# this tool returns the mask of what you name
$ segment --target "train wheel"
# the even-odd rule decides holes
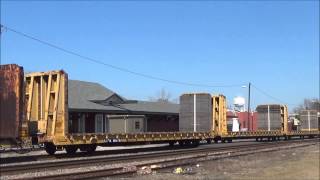
[[[97,145],[93,144],[91,145],[83,145],[79,147],[80,151],[84,152],[91,153],[95,152]]]
[[[45,143],[44,146],[46,152],[50,155],[54,155],[56,151],[56,146],[52,143]]]
[[[171,141],[169,143],[169,147],[174,147],[175,142]]]
[[[200,142],[198,140],[194,140],[193,142],[192,140],[192,144],[194,147],[198,147],[200,144]]]
[[[70,154],[75,154],[78,148],[77,146],[66,146],[65,149],[67,153],[67,154],[72,155]]]
[[[211,144],[212,142],[212,140],[211,139],[207,139],[207,144]]]
[[[87,153],[91,153],[95,152],[95,151],[97,147],[97,145],[93,144],[94,145],[89,145],[89,146],[86,151]]]
[[[229,143],[232,143],[232,139],[227,139],[228,144]]]
[[[184,142],[183,141],[179,141],[179,144],[181,147],[184,146]]]

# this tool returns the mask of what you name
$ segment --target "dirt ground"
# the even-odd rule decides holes
[[[247,180],[253,179],[270,180],[276,179],[277,180],[320,180],[320,167],[319,163],[320,159],[319,144],[313,146],[279,151],[275,152],[261,153],[253,155],[249,155],[245,156],[199,163],[199,168],[195,165],[181,168],[184,170],[189,167],[188,174],[173,174],[174,169],[168,170],[164,170],[147,175],[139,175],[129,179],[145,180],[154,179],[162,180],[187,179],[232,179],[236,180],[240,179]]]

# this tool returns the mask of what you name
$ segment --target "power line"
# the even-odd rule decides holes
[[[202,84],[185,82],[172,80],[154,76],[142,73],[137,72],[124,68],[107,63],[87,56],[85,56],[75,52],[62,47],[43,40],[37,38],[32,36],[16,30],[8,27],[1,24],[1,34],[6,31],[10,31],[15,33],[19,35],[32,40],[50,47],[61,51],[68,54],[78,57],[87,61],[106,66],[107,67],[120,71],[138,76],[146,78],[165,82],[175,84],[183,85],[187,86],[204,87],[219,87],[223,88],[230,87],[239,87],[243,86],[244,82],[243,84],[225,85],[214,85]],[[258,91],[268,97],[282,103],[290,105],[297,106],[294,104],[289,104],[283,101],[282,100],[271,95],[265,91],[252,84],[253,87]]]
[[[252,84],[250,85],[253,87],[258,91],[268,97],[277,101],[278,102],[289,105],[294,106],[298,106],[295,104],[291,104],[287,103],[284,101],[282,101],[282,100],[271,95],[265,91]]]
[[[187,86],[204,87],[225,87],[223,88],[230,87],[240,87],[244,84],[224,85],[214,85],[202,84],[185,82],[167,79],[150,75],[133,71],[128,69],[113,65],[87,56],[82,55],[73,51],[67,49],[48,42],[34,37],[30,35],[20,32],[16,30],[3,25],[1,25],[1,27],[7,30],[15,33],[26,38],[33,40],[50,47],[59,50],[63,52],[80,58],[97,64],[103,65],[116,70],[128,73],[146,78],[165,82],[175,84],[183,85]]]

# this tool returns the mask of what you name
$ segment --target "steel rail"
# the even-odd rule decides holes
[[[190,157],[184,157],[175,159],[167,160],[161,160],[157,162],[149,162],[135,165],[135,168],[130,169],[115,167],[117,168],[102,169],[84,172],[75,172],[66,174],[62,174],[45,176],[30,178],[31,179],[74,179],[94,179],[102,177],[132,175],[136,174],[139,169],[144,166],[149,166],[153,165],[156,167],[152,170],[171,168],[172,167],[188,165],[203,161],[214,159],[218,159],[228,157],[234,157],[244,155],[252,154],[262,152],[268,152],[282,149],[302,147],[317,144],[308,142],[283,143],[282,142],[280,147],[278,143],[272,143],[260,145],[255,145],[255,147],[249,147],[233,148],[236,150],[230,150],[226,152],[222,151],[214,153],[208,154],[201,154]],[[296,146],[288,146],[291,144],[296,144]]]
[[[131,155],[116,157],[103,157],[74,160],[61,161],[45,162],[35,163],[27,165],[26,164],[9,166],[1,166],[1,175],[19,174],[27,172],[37,172],[45,170],[50,170],[62,168],[67,168],[89,166],[103,164],[109,163],[108,164],[119,162],[128,162],[136,160],[144,160],[162,157],[162,158],[169,157],[185,155],[192,154],[190,155],[205,153],[210,153],[214,152],[217,153],[225,151],[230,152],[228,151],[234,150],[243,151],[243,149],[253,149],[265,147],[269,147],[273,145],[280,146],[278,145],[283,145],[295,143],[299,143],[314,142],[314,140],[305,140],[301,141],[293,141],[271,142],[262,144],[240,145],[236,146],[220,147],[205,147],[201,149],[189,149],[177,150],[166,152],[160,152],[145,154]]]

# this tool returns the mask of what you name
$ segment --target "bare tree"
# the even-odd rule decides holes
[[[320,111],[320,100],[316,98],[309,99],[305,98],[307,99],[304,99],[303,103],[302,103],[295,108],[294,108],[293,112],[295,113],[299,113],[302,110],[315,110]]]
[[[149,100],[155,102],[170,103],[174,102],[173,101],[172,99],[171,101],[171,93],[170,93],[163,88],[159,91],[158,91],[155,97],[149,97]]]

